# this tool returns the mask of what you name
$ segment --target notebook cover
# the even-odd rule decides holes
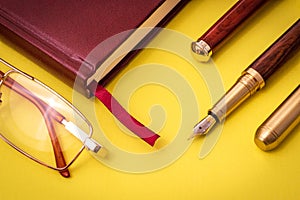
[[[0,0],[0,15],[1,33],[9,37],[15,42],[46,63],[51,68],[50,72],[54,72],[58,76],[68,83],[72,85],[75,79],[80,86],[79,90],[88,96],[92,95],[87,86],[87,79],[92,76],[100,65],[130,34],[124,35],[106,46],[99,56],[97,62],[91,63],[84,58],[101,42],[114,35],[124,31],[139,27],[150,15],[166,1],[162,0],[153,0],[149,1],[139,0],[91,0],[87,1],[73,0],[42,1],[36,0],[28,0],[25,2],[18,0]],[[134,56],[137,52],[130,52],[102,81],[104,84]],[[162,26],[175,15],[187,1],[180,1],[157,25]],[[145,44],[153,36],[152,32],[147,39],[143,40],[140,44]],[[84,70],[77,71],[84,64]]]

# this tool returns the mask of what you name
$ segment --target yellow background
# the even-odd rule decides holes
[[[256,129],[269,115],[290,93],[299,83],[300,65],[299,52],[289,61],[267,81],[266,87],[238,108],[226,121],[221,135],[216,145],[207,157],[201,159],[197,158],[205,138],[196,138],[189,148],[176,162],[158,171],[141,174],[136,174],[121,172],[110,168],[97,161],[85,150],[70,169],[72,178],[66,179],[62,177],[56,172],[34,163],[8,146],[4,142],[0,141],[1,160],[0,165],[0,199],[119,199],[247,199],[299,199],[300,193],[299,187],[300,183],[300,146],[299,125],[279,148],[271,152],[266,153],[257,148],[253,141]],[[239,76],[243,70],[300,17],[300,0],[273,0],[261,10],[214,55],[213,59],[221,75],[225,89],[229,89]],[[220,1],[196,0],[190,2],[166,27],[196,39],[203,33],[237,1],[233,0]],[[44,64],[27,54],[1,35],[0,40],[0,56],[14,65],[41,80],[72,102],[72,88],[50,74],[43,68]],[[171,59],[159,51],[150,52],[146,50],[140,53],[107,87],[111,92],[124,73],[140,65],[155,62],[167,63],[191,78],[190,83],[197,93],[197,99],[206,98],[201,93],[201,87],[197,89],[197,83],[201,77],[195,77],[192,70],[185,70],[186,63]],[[148,92],[141,95],[136,94],[136,98],[130,106],[130,112],[144,123],[149,123],[149,119],[144,114],[148,109],[148,100],[153,98],[154,88],[149,87]],[[122,135],[111,115],[99,102],[96,106],[101,112],[101,119],[106,120],[104,129]],[[208,102],[201,106],[200,117],[204,117],[211,104]],[[134,150],[145,152],[152,150],[144,144],[136,146]],[[162,104],[173,98],[161,95]],[[128,140],[129,144],[133,143],[140,140]]]

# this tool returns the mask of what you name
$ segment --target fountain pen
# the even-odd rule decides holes
[[[243,102],[262,88],[263,88],[267,79],[289,59],[297,50],[300,46],[300,21],[299,19],[282,35],[266,50],[244,71],[237,81],[225,94],[208,112],[208,115],[194,127],[193,134],[189,137],[192,138],[198,135],[203,135],[207,133],[213,126],[222,121],[235,109]]]

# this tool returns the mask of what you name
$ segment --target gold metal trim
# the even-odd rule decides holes
[[[210,58],[212,54],[212,50],[211,48],[205,41],[201,40],[197,42],[192,42],[191,46],[192,54],[196,60],[200,61],[201,62],[207,62]]]
[[[221,121],[228,115],[243,102],[248,98],[255,93],[265,85],[265,83],[263,79],[259,73],[255,70],[250,68],[249,69],[245,71],[242,75],[226,94],[219,100],[209,112],[213,114],[218,118],[218,121]]]
[[[300,121],[300,84],[285,101],[267,118],[257,130],[255,136],[255,142],[258,147],[264,151],[268,151],[273,149],[277,147],[291,131]]]

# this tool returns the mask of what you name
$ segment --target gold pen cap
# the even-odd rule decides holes
[[[300,121],[300,84],[286,99],[271,115],[267,118],[257,130],[256,132],[254,141],[259,148],[265,151],[271,150],[277,147],[291,131]]]

